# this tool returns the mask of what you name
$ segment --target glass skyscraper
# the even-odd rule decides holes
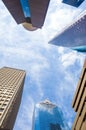
[[[77,17],[77,19],[73,21],[70,25],[66,27],[59,33],[58,34],[57,36],[52,39],[49,43],[59,46],[68,47],[81,52],[86,52],[86,11],[82,12],[84,13],[81,13],[79,17]]]
[[[31,130],[69,130],[69,129],[65,122],[64,121],[63,114],[60,108],[58,107],[54,104],[53,104],[49,101],[45,100],[45,101],[38,104],[37,103],[34,110],[33,119],[33,129]]]
[[[66,4],[68,4],[72,6],[77,7],[81,5],[81,3],[85,0],[63,0],[62,2]]]

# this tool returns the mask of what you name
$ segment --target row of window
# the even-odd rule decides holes
[[[0,85],[4,84],[2,85],[13,84],[14,85],[22,76],[22,74],[18,75],[12,76],[13,75],[5,77],[2,79],[0,76]]]
[[[5,109],[8,105],[10,103],[10,99],[11,100],[13,95],[16,90],[16,89],[18,86],[17,85],[21,79],[23,75],[23,72],[22,71],[18,71],[14,70],[14,72],[12,68],[12,72],[10,68],[6,69],[8,68],[4,68],[0,70],[0,117],[2,115]]]

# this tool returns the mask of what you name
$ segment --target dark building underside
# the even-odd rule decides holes
[[[23,10],[21,6],[20,0],[12,0],[14,1],[10,0],[2,0],[5,5],[15,20],[18,24],[25,23],[23,22],[28,22],[32,23],[33,28],[34,27],[41,28],[43,26],[45,19],[45,18],[48,8],[50,0],[34,0],[36,1],[32,0],[29,0],[27,7],[28,5],[30,9],[30,16],[29,20],[26,19],[29,19],[25,17],[24,14]]]
[[[15,20],[18,24],[25,22],[25,18],[20,4],[20,0],[2,0],[5,5]]]

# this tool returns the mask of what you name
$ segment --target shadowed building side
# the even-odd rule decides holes
[[[67,27],[63,30],[62,31],[61,33],[60,33],[54,38],[50,41],[48,42],[50,43],[58,46],[69,47],[76,50],[86,51],[86,11],[84,12],[83,13],[83,14],[74,21],[71,25]]]
[[[48,8],[50,0],[35,0],[35,3],[34,0],[29,0],[30,9],[31,17],[32,25],[35,27],[41,28],[43,26],[45,18]]]
[[[86,130],[86,59],[82,70],[82,72],[78,83],[75,94],[73,99],[72,106],[77,113],[72,127],[72,130]]]
[[[20,105],[21,99],[23,88],[25,76],[25,71],[11,68],[3,67],[5,68],[0,69],[0,130],[12,130],[15,122],[18,111]]]
[[[8,129],[4,129],[0,128],[0,130],[10,130]]]
[[[20,0],[2,0],[5,5],[13,17],[17,23],[18,24],[25,22],[25,18],[23,13],[22,8],[20,4]]]

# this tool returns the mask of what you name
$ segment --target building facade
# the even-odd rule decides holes
[[[14,124],[18,111],[21,99],[24,82],[25,76],[25,71],[11,68],[5,67],[1,69],[0,70],[0,130],[12,130],[14,125]]]
[[[84,52],[85,50],[86,52],[86,11],[85,11],[78,17],[77,18],[77,19],[73,21],[73,23],[63,29],[56,37],[52,39],[49,43],[59,46],[67,47],[80,51]]]
[[[5,5],[15,20],[18,24],[22,24],[24,23],[26,25],[27,22],[27,26],[28,29],[30,26],[30,30],[32,27],[32,30],[34,30],[38,28],[41,28],[43,26],[45,19],[49,4],[50,0],[42,0],[44,1],[38,0],[33,1],[35,0],[12,0],[14,1],[10,0],[2,0]],[[26,26],[24,26],[25,28]]]
[[[84,0],[63,0],[63,3],[76,7],[79,7]]]
[[[86,130],[86,59],[82,70],[82,72],[78,83],[75,94],[73,99],[72,106],[76,113],[76,115],[72,128],[72,130]]]
[[[33,119],[33,129],[31,130],[69,130],[68,126],[63,122],[65,122],[63,117],[63,113],[62,113],[61,109],[54,104],[53,104],[49,101],[45,100],[45,101],[38,104],[36,106],[34,110]]]

